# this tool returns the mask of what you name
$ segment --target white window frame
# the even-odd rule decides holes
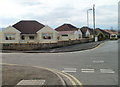
[[[42,39],[45,40],[49,40],[53,39],[53,33],[42,33]]]
[[[29,36],[29,40],[34,40],[35,39],[35,36],[31,35]],[[30,37],[34,37],[34,38],[31,39]]]
[[[16,40],[16,33],[5,33],[4,36],[5,40],[8,41],[12,41]],[[6,39],[7,38],[9,39]]]

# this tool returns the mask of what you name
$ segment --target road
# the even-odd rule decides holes
[[[44,67],[53,68],[61,71],[66,72],[72,75],[78,79],[84,85],[117,85],[118,83],[118,41],[106,41],[98,47],[90,50],[81,51],[77,52],[59,53],[3,53],[2,57],[2,61],[3,63],[16,64],[25,65],[36,66],[40,66]]]

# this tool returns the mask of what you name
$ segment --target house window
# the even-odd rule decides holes
[[[13,34],[5,34],[5,40],[15,40],[15,36],[17,35]]]
[[[81,34],[79,34],[79,38],[81,38]]]
[[[45,39],[52,39],[53,37],[53,33],[42,33],[42,38]]]
[[[63,34],[62,37],[68,37],[68,34]]]
[[[34,36],[29,36],[30,41],[31,40],[34,40]]]
[[[90,37],[90,34],[86,34],[86,37]]]
[[[25,36],[23,34],[21,37],[22,40],[25,40]]]

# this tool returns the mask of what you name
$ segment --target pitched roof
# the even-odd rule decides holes
[[[87,31],[88,30],[92,36],[93,32],[93,29],[92,29],[88,27],[84,27],[80,28],[81,31],[84,35]]]
[[[20,21],[12,26],[17,29],[23,34],[35,34],[36,32],[44,27],[44,25],[36,21],[32,20],[31,21],[29,20],[23,20],[25,21]]]
[[[101,28],[96,28],[95,30],[95,34],[97,34],[101,32],[108,35],[110,34],[104,30],[100,29]]]
[[[103,30],[106,32],[110,34],[118,34],[118,32],[115,32],[111,30]]]
[[[59,34],[70,34],[76,32],[74,31],[59,31]]]
[[[89,27],[89,31],[92,36],[93,34],[93,29],[90,29]]]
[[[64,24],[55,29],[57,31],[75,31],[79,29],[74,26],[70,24]]]

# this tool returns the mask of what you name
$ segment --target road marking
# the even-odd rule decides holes
[[[103,73],[111,73],[111,74],[116,72],[111,69],[100,69],[100,72]]]
[[[60,74],[69,79],[69,80],[72,84],[74,87],[76,87],[76,83],[68,76],[60,72],[57,72]]]
[[[95,71],[95,69],[81,69],[81,72],[88,73],[94,73]]]
[[[61,71],[64,72],[76,72],[78,70],[75,68],[65,68]]]
[[[77,87],[77,84],[75,82],[76,81],[78,83],[78,85],[81,85],[81,87],[82,87],[82,83],[79,81],[74,76],[71,75],[73,77],[73,79],[69,77],[70,76],[70,74],[67,73],[65,74],[60,72],[61,72],[55,69],[49,69],[49,68],[45,68],[46,69],[55,73],[54,73],[63,75],[65,77],[70,81],[74,87]],[[74,79],[75,81],[72,80]],[[69,75],[69,76],[66,76]],[[44,68],[44,67],[43,67]],[[67,74],[67,75],[66,74]]]
[[[40,85],[38,86],[44,85],[45,81],[46,80],[21,80],[17,85],[16,87],[19,87],[21,85]]]
[[[93,63],[104,63],[104,61],[102,60],[93,60]]]
[[[71,77],[77,82],[79,86],[83,87],[82,83],[77,79],[73,76],[71,74],[65,73],[66,74]]]
[[[21,66],[26,66],[38,68],[45,69],[53,73],[58,76],[61,81],[63,85],[66,85],[63,79],[62,80],[62,76],[61,78],[59,74],[58,74],[53,70],[52,69],[43,67],[35,66],[24,65],[14,64],[2,63],[0,63],[0,64],[4,65],[2,64],[6,65],[10,65]]]
[[[32,67],[36,67],[36,68],[42,68],[50,71],[57,75],[61,80],[64,87],[66,84],[64,82],[61,76],[61,78],[59,74],[63,75],[64,76],[69,79],[69,81],[71,82],[74,87],[77,87],[77,84],[75,83],[75,80],[78,83],[78,85],[80,85],[81,87],[83,87],[81,82],[73,76],[67,73],[64,72],[61,72],[55,69],[50,69],[51,68],[39,67],[39,66],[32,66]],[[8,63],[2,63],[2,64],[5,64],[5,65],[18,65],[18,66],[23,66],[23,65],[18,65],[18,64],[8,64]],[[28,66],[28,65],[24,65],[24,66]],[[58,74],[58,73],[60,73]],[[72,77],[70,78],[70,77]],[[1,64],[1,63],[0,63]],[[66,74],[67,74],[67,75]],[[68,75],[68,76],[67,76]],[[69,84],[68,85],[69,85]]]
[[[35,67],[45,69],[49,71],[50,71],[58,76],[61,81],[63,85],[66,85],[62,77],[56,72],[55,71],[55,70],[48,68],[36,66],[32,66]]]

